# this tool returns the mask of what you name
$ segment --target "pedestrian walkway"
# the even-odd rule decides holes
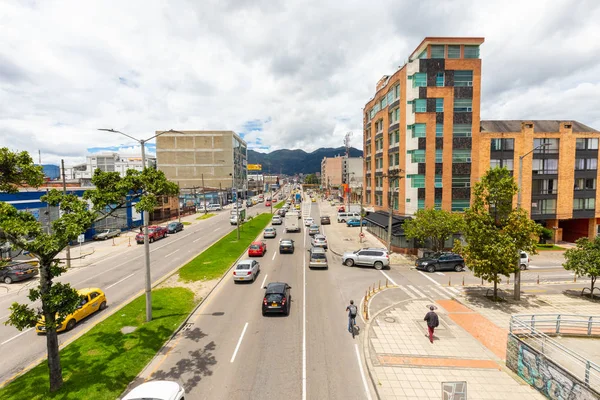
[[[418,297],[396,303],[375,313],[367,329],[365,348],[367,365],[374,380],[374,385],[382,399],[440,399],[444,390],[448,393],[455,392],[466,382],[467,399],[543,399],[542,395],[514,376],[504,365],[507,331],[497,326],[473,310],[452,299],[441,299],[436,301],[440,325],[435,331],[433,345],[428,341],[426,324],[423,319],[432,301],[419,296],[426,290],[420,286],[413,295]],[[398,297],[397,291],[414,290],[408,285],[380,292],[373,300],[374,307],[379,297]],[[386,304],[385,300],[379,299],[379,304]]]

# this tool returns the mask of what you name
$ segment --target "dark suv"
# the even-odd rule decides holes
[[[321,215],[320,220],[321,225],[328,225],[332,222],[330,222],[330,217],[328,216],[322,216]]]
[[[424,270],[431,273],[438,271],[449,271],[453,270],[457,272],[463,271],[465,267],[464,259],[458,254],[454,253],[436,253],[438,254],[433,254],[427,257],[417,259],[415,265],[417,270]]]
[[[291,287],[287,283],[279,282],[273,282],[265,286],[266,291],[263,299],[262,310],[263,316],[270,312],[275,312],[282,313],[288,316],[290,309],[291,296],[290,291]]]

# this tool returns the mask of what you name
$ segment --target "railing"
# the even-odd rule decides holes
[[[548,336],[543,330],[547,330],[553,334],[580,334],[585,331],[585,336],[600,335],[600,316],[588,316],[557,314],[539,314],[537,315],[512,315],[510,323],[510,332],[514,335],[569,372],[575,377],[583,382],[588,387],[600,392],[600,366],[567,348]]]

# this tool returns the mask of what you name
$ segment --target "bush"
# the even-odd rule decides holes
[[[541,233],[539,237],[539,242],[543,244],[545,244],[547,240],[548,240],[552,239],[553,235],[553,230],[550,229],[545,227],[542,227]]]

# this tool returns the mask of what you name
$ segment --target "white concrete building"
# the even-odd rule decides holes
[[[71,167],[65,167],[65,171],[66,179],[79,179],[88,180],[92,178],[94,171],[98,168],[106,172],[118,172],[123,177],[128,169],[133,169],[141,171],[143,167],[141,155],[126,154],[122,154],[110,152],[104,152],[86,156],[86,162],[81,164],[75,165]],[[147,167],[156,167],[156,157],[146,155]]]

